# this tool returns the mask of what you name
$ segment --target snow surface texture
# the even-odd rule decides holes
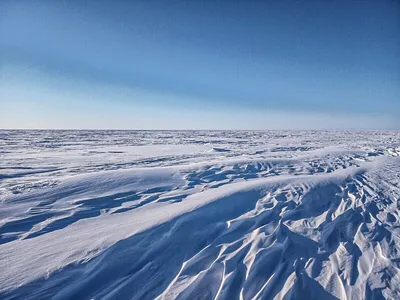
[[[0,131],[0,299],[315,299],[400,299],[400,132],[311,132],[274,131],[268,132],[164,131]]]

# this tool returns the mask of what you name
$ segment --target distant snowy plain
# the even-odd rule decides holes
[[[0,138],[0,299],[311,299],[400,299],[400,133],[387,131],[355,132],[327,131],[9,131],[2,130]]]

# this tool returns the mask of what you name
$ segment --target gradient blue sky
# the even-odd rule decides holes
[[[83,128],[150,129],[353,129],[400,129],[400,2],[395,0],[369,1],[37,1],[4,1],[0,1],[0,128]]]

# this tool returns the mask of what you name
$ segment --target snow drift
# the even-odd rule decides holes
[[[2,131],[0,182],[0,298],[5,299],[328,299],[375,299],[400,297],[399,257],[400,241],[398,203],[400,196],[400,134],[392,132],[247,132],[39,131]]]

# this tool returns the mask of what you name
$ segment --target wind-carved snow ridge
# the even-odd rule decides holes
[[[400,299],[400,216],[398,208],[400,199],[400,132],[266,131],[25,131],[0,131],[0,299],[325,299]]]

